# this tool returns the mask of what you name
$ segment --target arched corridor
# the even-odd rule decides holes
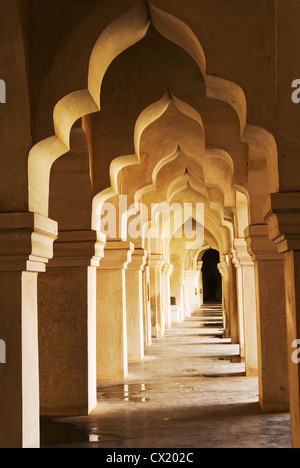
[[[175,0],[0,0],[0,17],[3,22],[0,45],[0,81],[6,84],[6,99],[0,102],[0,345],[0,448],[30,448],[79,445],[89,447],[192,447],[300,447],[300,404],[298,351],[300,228],[299,138],[293,101],[286,102],[287,65],[284,51],[300,37],[294,0],[285,0],[290,9],[288,16],[280,0],[245,0],[228,4],[228,0],[186,0],[185,8]],[[300,63],[294,48],[288,50],[292,64]]]
[[[90,417],[64,418],[48,418],[42,420],[41,433],[42,446],[46,448],[111,448],[120,449],[153,447],[158,448],[245,448],[291,448],[289,414],[263,414],[258,402],[258,383],[256,378],[245,378],[245,363],[239,358],[239,345],[231,345],[230,339],[222,339],[222,329],[219,324],[215,324],[215,313],[211,307],[197,312],[183,323],[177,325],[168,331],[164,339],[155,339],[151,348],[147,350],[144,362],[136,362],[129,365],[129,374],[127,380],[116,382],[102,382],[98,388],[98,405]],[[208,325],[205,321],[209,318],[214,322]]]

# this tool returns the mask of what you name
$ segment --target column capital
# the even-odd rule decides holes
[[[265,216],[265,220],[269,228],[269,237],[275,244],[279,252],[282,253],[292,250],[300,251],[300,192],[289,192],[285,193],[281,193],[271,194],[264,207]]]
[[[254,264],[250,255],[249,255],[246,241],[243,239],[234,239],[233,245],[235,253],[235,258],[234,263],[235,261],[235,267],[238,261],[240,265],[242,267],[249,267],[254,265]]]
[[[40,272],[45,272],[45,266],[53,256],[53,242],[57,239],[58,227],[56,222],[48,218],[32,212],[18,212],[14,213],[0,213],[0,271],[17,271]]]
[[[104,249],[106,242],[106,236],[99,236],[96,231],[90,230],[85,231],[59,231],[58,238],[54,244],[54,258],[49,263],[49,268],[64,267],[98,266],[99,266],[101,258],[104,256]]]
[[[158,254],[150,254],[149,263],[149,267],[153,269],[155,269],[162,268],[165,262],[165,260],[164,255]]]
[[[132,254],[134,251],[134,246],[131,242],[123,241],[108,241],[104,249],[104,258],[101,260],[99,268],[101,270],[112,270],[127,269],[128,264],[131,262]]]
[[[200,273],[202,270],[204,262],[202,261],[197,261],[197,269]]]
[[[222,277],[226,280],[230,279],[229,278],[229,266],[226,260],[226,257],[222,256],[218,265],[218,270],[219,270]]]
[[[240,263],[237,256],[237,251],[233,248],[232,247],[231,256],[232,262],[235,268],[237,269],[241,268],[241,264]]]
[[[131,256],[131,261],[128,265],[128,270],[133,271],[143,271],[145,266],[146,266],[147,260],[147,251],[143,249],[135,249]]]
[[[258,225],[252,225],[248,227],[245,231],[245,237],[248,249],[248,252],[254,262],[259,260],[270,261],[276,261],[282,259],[281,255],[278,251],[275,244],[270,240],[269,235],[269,231],[268,224],[260,224]]]

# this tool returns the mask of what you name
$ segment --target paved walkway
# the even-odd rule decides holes
[[[42,421],[42,447],[120,448],[291,448],[289,414],[262,414],[258,402],[258,386],[257,379],[245,377],[245,365],[238,357],[239,347],[231,344],[229,340],[223,339],[218,309],[209,308],[195,313],[191,318],[169,330],[164,339],[154,340],[153,346],[147,351],[143,362],[130,364],[129,369],[130,373],[126,381],[101,383],[98,390],[98,408],[88,417],[49,419]]]

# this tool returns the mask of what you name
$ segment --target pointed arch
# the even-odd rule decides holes
[[[237,113],[240,123],[241,137],[245,134],[244,138],[252,144],[261,144],[261,136],[264,131],[254,127],[247,128],[247,107],[245,95],[242,89],[236,84],[224,79],[207,75],[205,55],[202,46],[193,32],[185,23],[155,6],[146,0],[138,0],[131,8],[107,27],[100,35],[91,53],[87,81],[87,89],[81,90],[71,93],[60,100],[55,107],[53,113],[55,135],[40,142],[31,149],[28,159],[29,203],[29,210],[48,217],[49,199],[49,180],[51,168],[56,159],[70,150],[70,131],[75,122],[83,116],[101,111],[101,90],[103,79],[110,64],[124,51],[144,38],[147,34],[151,23],[162,36],[185,50],[196,62],[205,80],[208,98],[220,100],[229,104]],[[270,136],[266,151],[269,163],[269,170],[276,168],[278,173],[278,155],[275,141]],[[137,124],[135,139],[135,148],[137,149],[139,138],[142,133],[145,115]],[[161,112],[171,99],[171,95],[165,94]],[[275,175],[271,184],[272,190],[278,189],[277,178]],[[131,156],[126,162],[133,164],[135,159]],[[151,110],[155,113],[160,112],[156,106]],[[148,123],[152,118],[147,115]],[[137,151],[135,155],[139,160],[139,155]],[[111,187],[108,192],[115,192]]]

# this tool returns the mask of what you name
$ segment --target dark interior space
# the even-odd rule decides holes
[[[220,261],[220,256],[218,251],[211,249],[204,254],[202,259],[203,263],[203,269],[202,267],[203,277],[203,287],[204,303],[222,303],[222,280],[221,275],[218,269],[218,265]]]

